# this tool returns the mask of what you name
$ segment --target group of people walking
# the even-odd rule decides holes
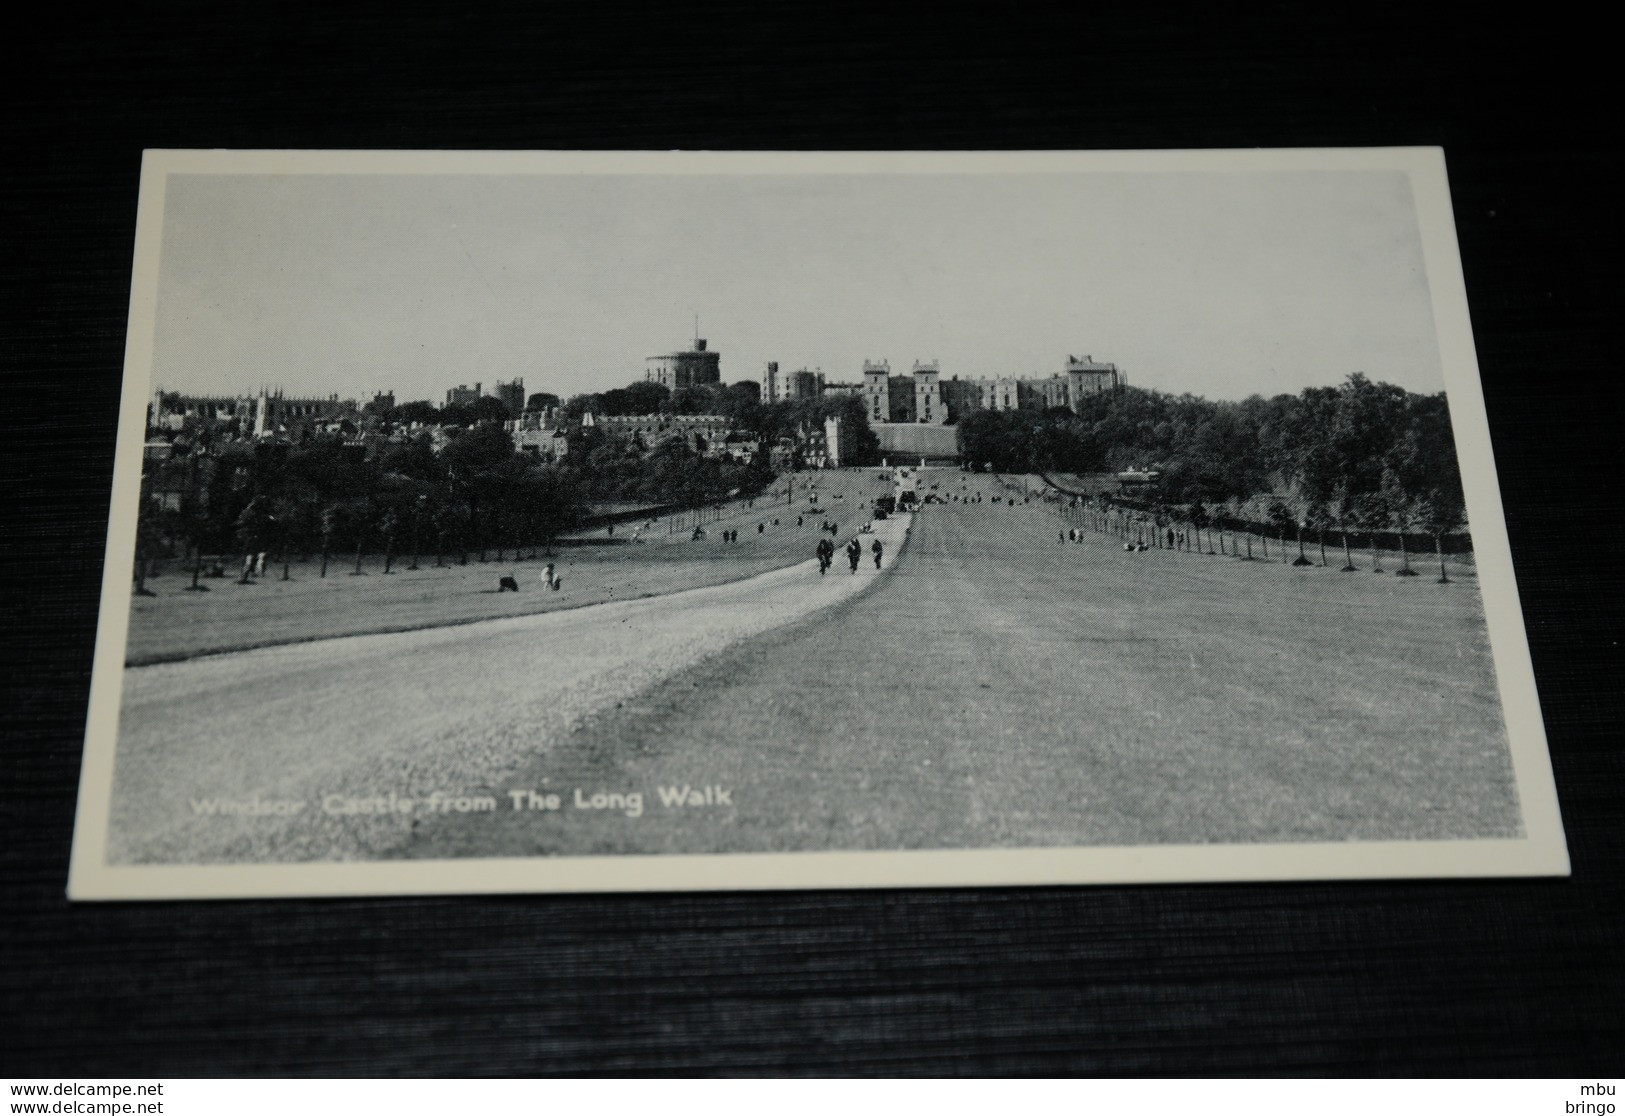
[[[836,548],[833,542],[828,538],[818,541],[815,551],[820,575],[824,575],[833,564]],[[844,549],[849,565],[851,574],[855,574],[862,559],[864,549],[859,539],[854,536]],[[869,548],[873,557],[874,567],[878,570],[882,567],[884,548],[880,540],[875,538]]]

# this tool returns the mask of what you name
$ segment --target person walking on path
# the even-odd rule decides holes
[[[861,560],[862,552],[862,547],[855,536],[846,547],[851,573],[855,574]]]
[[[823,576],[832,563],[834,552],[833,544],[827,539],[820,539],[816,548],[816,554],[818,561],[820,575]]]
[[[872,543],[870,548],[872,553],[875,568],[878,570],[882,567],[883,545],[877,537]]]

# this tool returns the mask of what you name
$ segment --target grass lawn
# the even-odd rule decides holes
[[[692,521],[682,515],[642,529],[637,544],[559,547],[553,559],[563,589],[550,593],[539,584],[546,557],[481,562],[471,553],[465,567],[456,555],[445,556],[448,568],[435,568],[433,554],[419,554],[417,571],[406,570],[412,555],[396,555],[392,573],[384,576],[382,555],[363,555],[363,576],[352,576],[355,555],[333,554],[325,578],[319,576],[320,558],[292,563],[288,582],[277,564],[252,585],[237,585],[234,577],[203,579],[209,593],[187,591],[192,579],[184,563],[172,562],[146,585],[156,596],[132,598],[126,665],[140,665],[261,646],[359,634],[408,630],[575,607],[723,583],[810,559],[826,515],[846,528],[868,519],[871,499],[890,490],[871,469],[797,474],[792,507],[768,497],[726,507],[720,520],[704,522],[705,540],[691,540]],[[501,576],[514,576],[520,592],[497,592]],[[616,525],[613,538],[629,538],[639,524]],[[738,529],[738,543],[723,543],[723,530]],[[612,537],[601,528],[591,533],[596,538]]]
[[[990,502],[998,482],[973,478],[988,501],[924,509],[892,575],[872,592],[826,613],[749,641],[659,685],[533,761],[513,785],[626,788],[718,784],[732,789],[729,810],[653,811],[642,819],[580,814],[506,816],[494,822],[436,821],[402,855],[683,852],[1428,839],[1513,836],[1522,828],[1479,592],[1470,566],[1453,566],[1450,586],[1420,563],[1418,577],[1339,572],[1340,552],[1326,569],[1172,551],[1123,552],[1119,541],[1091,532],[1081,544],[1056,542],[1065,525],[1052,505]]]

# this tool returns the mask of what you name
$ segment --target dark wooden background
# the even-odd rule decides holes
[[[1621,878],[1619,371],[1619,130],[1610,32],[1556,5],[1424,17],[1404,8],[1299,3],[1205,9],[929,5],[905,20],[856,5],[713,4],[702,17],[674,6],[206,3],[94,9],[56,3],[9,27],[4,54],[4,491],[7,514],[0,769],[0,1075],[708,1073],[1619,1074],[1625,1041],[1620,950]],[[964,149],[1358,145],[1438,144],[1446,148],[1500,477],[1575,872],[1570,880],[68,905],[63,895],[99,585],[141,150],[145,147]]]

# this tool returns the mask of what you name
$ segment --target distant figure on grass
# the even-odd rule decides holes
[[[847,555],[850,566],[851,573],[855,574],[862,557],[862,549],[861,544],[855,536],[850,542],[846,548]]]
[[[797,521],[797,526],[799,527],[803,526],[804,522],[804,517],[798,514]]]
[[[816,547],[816,556],[818,560],[819,572],[822,577],[833,562],[834,550],[833,543],[827,539],[820,539]]]
[[[761,534],[765,532],[765,523],[758,523],[758,533]]]
[[[518,592],[518,584],[516,580],[513,576],[504,576],[499,579],[499,593],[505,591],[511,591]]]
[[[881,569],[883,554],[883,545],[877,537],[872,543],[870,548],[873,556],[874,565],[877,570]]]
[[[548,590],[556,591],[558,588],[558,582],[555,571],[555,563],[549,562],[543,568],[541,577],[542,583]]]
[[[706,534],[702,526],[696,526],[693,531],[691,538],[691,541],[697,541],[703,539]]]

